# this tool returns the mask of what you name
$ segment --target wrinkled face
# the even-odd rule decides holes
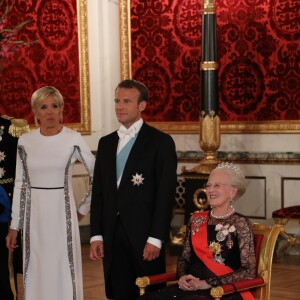
[[[224,207],[229,205],[229,200],[235,196],[237,191],[237,188],[230,185],[231,176],[224,171],[222,170],[214,170],[210,175],[206,186],[206,190],[209,204],[213,207]]]
[[[62,112],[63,108],[59,106],[59,105],[55,99],[51,96],[49,96],[38,103],[37,107],[33,110],[36,117],[39,122],[41,127],[56,127],[59,125],[60,121],[62,118]]]
[[[135,122],[140,119],[141,112],[146,108],[146,101],[139,102],[138,104],[138,100],[140,95],[139,91],[135,88],[118,88],[115,93],[115,110],[118,121],[123,124],[127,129]]]

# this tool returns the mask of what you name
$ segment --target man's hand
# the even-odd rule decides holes
[[[103,242],[104,241],[93,241],[90,245],[90,259],[93,260],[99,260],[104,257]]]
[[[159,257],[160,253],[160,248],[157,247],[152,244],[147,242],[144,249],[143,254],[143,259],[146,261],[151,261]]]

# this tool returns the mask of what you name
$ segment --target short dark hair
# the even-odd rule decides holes
[[[139,103],[143,101],[148,101],[148,88],[142,83],[136,80],[132,79],[128,79],[121,81],[116,88],[115,91],[119,88],[126,88],[128,89],[135,88],[139,91],[140,95],[138,101]]]

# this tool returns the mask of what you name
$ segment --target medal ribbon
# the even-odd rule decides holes
[[[215,275],[220,276],[233,272],[233,270],[229,267],[218,263],[213,261],[213,254],[209,250],[208,243],[207,230],[207,226],[208,212],[196,212],[193,216],[193,220],[196,218],[202,218],[207,221],[202,223],[196,231],[194,229],[194,221],[192,221],[192,231],[196,232],[191,237],[193,248],[195,252],[199,259],[203,261],[203,262]],[[252,292],[246,291],[242,291],[244,292],[239,292],[244,300],[254,300],[254,298],[251,293]]]

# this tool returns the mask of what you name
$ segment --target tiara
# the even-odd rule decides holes
[[[244,177],[244,175],[238,166],[237,166],[232,163],[227,162],[223,162],[217,165],[216,169],[228,169],[235,172],[236,173],[241,176]]]

